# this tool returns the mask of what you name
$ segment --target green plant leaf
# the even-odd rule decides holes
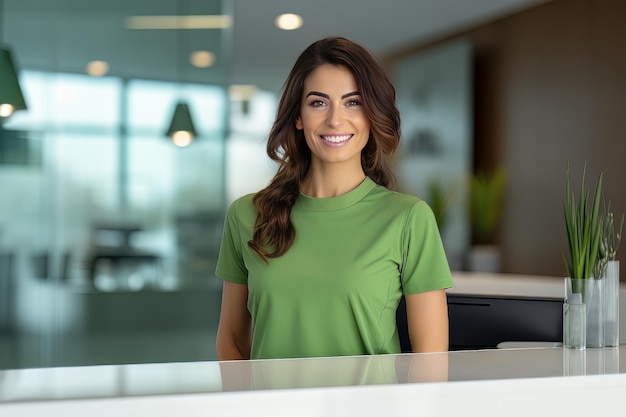
[[[569,260],[564,256],[567,272],[571,278],[587,279],[592,277],[601,278],[602,261],[599,255],[605,229],[604,222],[605,217],[601,207],[601,201],[603,201],[602,186],[602,173],[598,177],[592,201],[590,201],[590,194],[585,185],[586,165],[583,171],[580,192],[577,199],[571,188],[570,177],[570,169],[568,163],[566,181],[566,191],[564,201],[564,215],[569,255]]]

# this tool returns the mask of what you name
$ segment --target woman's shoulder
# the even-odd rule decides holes
[[[231,204],[231,206],[238,205],[254,205],[253,200],[256,193],[249,193],[236,198]]]
[[[407,209],[411,209],[415,207],[428,206],[426,202],[419,197],[408,193],[389,189],[381,185],[376,185],[374,190],[373,197],[379,199],[382,204],[388,204],[393,206]]]
[[[241,217],[256,216],[257,211],[253,201],[254,197],[256,193],[249,193],[241,196],[235,199],[230,205],[228,211],[230,216]]]

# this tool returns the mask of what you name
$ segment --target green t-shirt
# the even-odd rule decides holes
[[[313,198],[300,194],[290,214],[296,230],[295,241],[287,253],[266,263],[246,244],[252,237],[256,213],[251,194],[235,200],[228,210],[216,273],[221,279],[248,285],[248,308],[252,317],[253,333],[251,359],[396,353],[400,352],[395,315],[401,294],[411,294],[452,287],[452,278],[434,216],[428,205],[416,197],[391,191],[367,178],[357,188],[341,196],[330,198]]]

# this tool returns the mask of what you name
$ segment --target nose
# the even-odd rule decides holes
[[[340,126],[343,122],[344,120],[344,116],[341,108],[337,106],[333,106],[329,109],[327,117],[327,124],[332,127],[336,127]]]

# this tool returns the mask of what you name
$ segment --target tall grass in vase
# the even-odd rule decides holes
[[[600,277],[593,274],[597,271],[598,263],[600,242],[603,234],[603,213],[600,206],[602,198],[602,173],[598,178],[592,200],[590,200],[590,192],[585,186],[586,165],[583,171],[580,193],[577,199],[570,183],[570,172],[569,165],[567,169],[566,192],[564,203],[564,213],[569,253],[569,257],[564,257],[568,275],[565,279],[565,297],[567,310],[577,305],[584,304],[585,317],[581,323],[574,324],[567,321],[564,315],[564,329],[571,329],[583,327],[587,347],[602,347],[604,342],[602,300],[603,294]],[[568,346],[569,342],[564,335],[564,345]]]
[[[592,203],[589,198],[589,190],[585,188],[586,166],[583,172],[580,194],[577,199],[570,185],[570,173],[569,165],[567,169],[566,192],[564,206],[564,213],[569,253],[569,258],[564,257],[569,278],[577,279],[595,279],[594,272],[598,258],[601,237],[603,230],[603,215],[600,208],[602,196],[602,174],[599,175]]]

